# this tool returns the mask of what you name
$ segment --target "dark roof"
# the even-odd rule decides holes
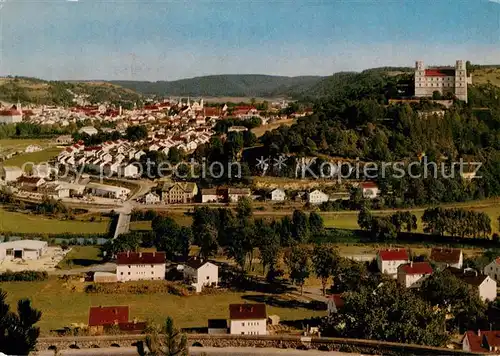
[[[165,252],[121,252],[117,254],[117,265],[140,264],[161,264],[165,263],[166,259]]]
[[[459,262],[460,261],[461,251],[460,249],[432,248],[430,258],[432,261],[451,264],[455,264]]]
[[[97,326],[111,324],[120,323],[124,323],[128,322],[129,316],[129,306],[112,306],[108,307],[91,307],[89,313],[89,319],[88,326]]]
[[[409,258],[406,250],[404,249],[385,249],[383,250],[379,250],[378,254],[383,261],[398,261],[402,260],[406,261],[410,259]]]
[[[417,274],[418,275],[428,274],[432,274],[433,271],[432,268],[428,262],[411,262],[413,263],[404,264],[399,266],[398,268],[399,268],[409,275]]]
[[[267,319],[266,305],[261,303],[259,304],[233,304],[229,305],[230,319],[242,320],[249,319],[253,320],[256,319]]]
[[[453,274],[453,275],[461,280],[466,283],[473,286],[477,286],[481,285],[488,276],[486,275],[481,274],[476,271],[472,270],[453,268],[455,267],[448,267],[445,269]]]
[[[227,328],[227,320],[225,319],[209,319],[208,322],[208,328],[211,329],[223,329]]]
[[[204,265],[205,263],[210,262],[205,259],[197,257],[193,257],[189,259],[188,260],[185,264],[186,265],[194,269],[197,269]]]
[[[25,183],[35,184],[39,182],[39,181],[43,179],[39,177],[24,176],[22,176],[18,178],[18,182]]]

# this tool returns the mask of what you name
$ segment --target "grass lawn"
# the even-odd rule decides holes
[[[93,246],[74,246],[71,250],[65,257],[58,265],[59,268],[64,269],[68,269],[86,267],[103,262],[100,256],[100,251],[99,247]]]
[[[16,212],[11,212],[0,208],[0,231],[27,233],[76,233],[87,234],[106,233],[108,230],[109,221],[106,220],[93,222],[73,220],[62,220],[52,219],[42,215],[35,215]]]
[[[25,164],[25,171],[29,171],[31,168],[29,163],[35,164],[39,163],[46,162],[58,155],[61,151],[61,148],[53,147],[37,152],[20,154],[13,157],[3,162],[3,166],[16,166],[21,167]]]
[[[43,282],[12,282],[2,283],[2,289],[8,293],[8,301],[13,309],[18,299],[27,297],[31,298],[33,306],[42,311],[42,317],[39,323],[43,335],[47,335],[50,330],[68,326],[72,323],[88,323],[88,308],[92,306],[128,305],[130,309],[130,319],[137,318],[143,320],[151,320],[162,323],[167,316],[171,316],[178,327],[206,327],[208,318],[228,318],[228,305],[232,303],[239,303],[250,302],[249,296],[262,294],[253,292],[243,293],[222,293],[215,295],[181,297],[168,294],[151,294],[145,295],[123,294],[110,295],[102,294],[93,295],[71,290],[64,286],[62,282],[55,277]],[[302,308],[294,308],[274,307],[268,305],[268,314],[278,314],[282,320],[294,320],[317,316],[324,316],[327,311],[315,311]]]
[[[38,145],[43,148],[49,146],[52,140],[46,139],[0,139],[0,152],[7,151],[12,151],[23,150],[27,147],[31,145]]]
[[[257,137],[259,137],[265,134],[265,132],[278,128],[283,125],[284,126],[290,126],[296,122],[296,119],[282,119],[284,120],[279,120],[273,123],[265,125],[262,125],[251,130]]]
[[[130,230],[132,231],[136,231],[140,230],[144,231],[146,230],[148,231],[152,229],[151,226],[151,221],[134,221],[130,223]]]

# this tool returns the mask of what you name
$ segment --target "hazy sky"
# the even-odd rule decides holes
[[[299,1],[238,0],[220,1],[198,0],[185,1],[121,0],[0,0],[0,75],[22,75],[53,79],[107,79],[168,80],[212,74],[224,74],[325,75],[344,70],[358,70],[380,66],[413,66],[415,60],[420,59],[429,64],[453,64],[456,59],[467,59],[475,63],[500,63],[500,0],[319,0]]]

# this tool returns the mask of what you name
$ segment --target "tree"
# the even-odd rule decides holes
[[[155,326],[148,328],[145,342],[148,350],[145,349],[143,341],[138,343],[137,348],[139,355],[144,356],[188,356],[187,336],[176,329],[172,317],[167,317],[165,324],[161,329]]]
[[[263,266],[264,274],[267,267],[269,270],[269,276],[272,276],[274,273],[275,267],[280,249],[280,238],[274,229],[263,221],[258,221],[256,229],[256,236],[257,244],[259,249],[261,262]]]
[[[322,292],[324,296],[326,293],[326,286],[328,282],[328,279],[332,276],[338,262],[339,256],[337,251],[332,247],[320,245],[316,245],[313,252],[312,259],[314,269],[316,276],[320,278],[322,285]]]
[[[298,210],[294,210],[292,217],[293,228],[292,233],[294,240],[299,243],[304,242],[308,242],[310,234],[309,223],[307,215],[302,211]]]
[[[316,212],[311,212],[309,216],[309,223],[310,231],[312,236],[317,236],[321,235],[324,231],[324,225],[323,218]]]
[[[371,230],[372,226],[373,217],[371,213],[365,205],[363,205],[358,215],[358,225],[361,229],[366,230]]]
[[[236,209],[238,219],[247,219],[251,217],[253,212],[253,205],[251,199],[247,197],[243,197],[238,200],[238,201]]]
[[[42,313],[32,307],[29,299],[23,299],[18,301],[17,308],[17,313],[12,312],[6,301],[7,295],[4,291],[0,289],[0,352],[10,355],[26,355],[35,350],[36,345],[40,332],[40,328],[33,326],[41,319]]]
[[[285,262],[289,270],[290,280],[301,287],[301,296],[303,292],[303,287],[305,280],[309,277],[311,268],[310,258],[308,250],[297,246],[292,248],[289,254],[285,256]]]
[[[148,132],[147,128],[145,126],[139,125],[133,125],[135,126],[131,126],[127,127],[126,132],[126,138],[131,141],[138,141],[147,138]]]
[[[433,346],[441,346],[449,339],[443,327],[445,320],[445,311],[437,311],[410,290],[398,286],[395,281],[387,281],[377,288],[364,288],[359,291],[345,294],[344,299],[344,305],[341,313],[333,314],[323,320],[321,327],[322,335],[349,338],[358,338],[379,340],[402,343],[409,343]]]

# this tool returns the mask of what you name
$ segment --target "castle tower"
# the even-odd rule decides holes
[[[418,97],[426,96],[426,82],[425,71],[424,62],[422,61],[416,61],[415,64],[414,86],[414,94],[417,98]]]
[[[455,67],[455,96],[460,100],[467,102],[468,99],[467,94],[467,79],[466,66],[465,61],[461,60],[457,60]]]

